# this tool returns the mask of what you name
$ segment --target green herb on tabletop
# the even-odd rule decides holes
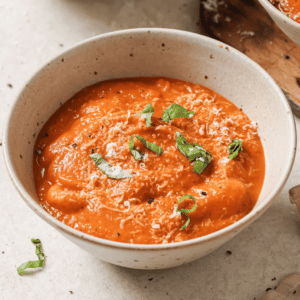
[[[106,175],[110,178],[117,179],[132,178],[132,175],[125,170],[124,170],[119,166],[113,166],[104,160],[100,154],[98,153],[93,153],[95,154],[91,154],[90,157],[95,163],[98,168]]]
[[[176,118],[188,118],[192,117],[195,113],[195,112],[187,110],[187,109],[178,104],[171,104],[168,108],[164,110],[162,117],[162,120],[166,122],[168,122]]]
[[[197,203],[195,199],[192,195],[184,195],[178,202],[178,204],[176,210],[176,211],[181,213],[187,217],[188,218],[186,222],[180,229],[181,230],[186,229],[190,222],[190,219],[187,214],[193,212],[197,207]],[[180,203],[185,199],[186,199],[188,198],[192,199],[195,203],[195,205],[190,209],[178,209],[179,203]]]
[[[158,155],[160,155],[164,152],[162,148],[155,144],[147,141],[142,137],[138,135],[132,135],[130,140],[129,147],[130,150],[136,161],[137,160],[142,160],[143,158],[143,154],[139,151],[134,148],[134,142],[133,137],[137,138],[145,147],[154,152]]]
[[[230,153],[228,157],[228,158],[232,160],[232,159],[236,158],[239,153],[239,152],[243,151],[242,145],[242,141],[240,140],[233,140],[231,144],[230,144],[228,148],[228,152]]]
[[[193,171],[197,173],[197,174],[201,174],[208,165],[211,162],[212,158],[211,154],[202,147],[202,146],[195,143],[192,145],[187,141],[183,135],[178,132],[176,132],[177,137],[176,142],[176,146],[183,155],[187,157],[190,161],[195,161],[194,168],[193,166]]]
[[[144,115],[146,120],[146,126],[149,127],[153,124],[152,123],[151,119],[154,112],[154,110],[152,104],[150,103],[142,112],[137,114],[138,115]]]
[[[24,275],[32,273],[33,272],[26,272],[27,269],[33,269],[43,267],[45,260],[45,256],[43,252],[42,251],[42,245],[40,240],[38,239],[31,239],[31,242],[36,245],[36,255],[38,256],[38,260],[36,261],[29,261],[25,263],[24,263],[20,266],[17,269],[19,275]]]

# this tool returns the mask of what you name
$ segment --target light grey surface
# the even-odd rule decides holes
[[[214,299],[219,300],[260,299],[267,288],[276,286],[280,280],[288,274],[300,270],[300,235],[299,220],[295,208],[288,202],[288,189],[300,182],[300,170],[298,156],[291,175],[285,187],[275,202],[263,216],[223,247],[200,260],[178,268],[156,271],[141,271],[120,268],[103,262],[80,250],[34,214],[18,195],[8,177],[1,154],[0,194],[0,299],[171,299]],[[0,0],[0,128],[2,132],[5,115],[11,102],[27,79],[31,76],[38,66],[64,49],[86,38],[105,32],[118,29],[138,27],[167,27],[199,32],[196,24],[198,16],[198,1],[189,0],[157,1],[141,1],[43,0]],[[22,262],[35,259],[34,246],[30,243],[30,238],[41,238],[47,259],[46,266],[42,271],[30,276],[20,277],[15,270]],[[232,255],[226,254],[228,250],[232,251]],[[295,120],[299,129],[300,121]],[[12,89],[6,84],[12,84]]]

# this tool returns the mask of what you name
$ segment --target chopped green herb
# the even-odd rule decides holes
[[[228,157],[228,158],[232,160],[233,159],[239,154],[239,152],[243,151],[242,145],[242,141],[240,140],[233,140],[231,144],[230,144],[228,148],[228,152],[230,153]]]
[[[197,207],[197,203],[195,199],[192,195],[184,195],[178,202],[178,204],[176,210],[177,211],[181,213],[187,217],[188,218],[186,222],[181,228],[181,230],[186,228],[189,224],[190,223],[190,219],[187,214],[193,212]],[[179,203],[180,203],[185,199],[186,199],[188,198],[192,199],[195,203],[195,205],[190,209],[180,209],[179,211],[178,207]]]
[[[195,163],[193,169],[193,171],[197,173],[197,174],[201,174],[208,165],[211,162],[212,158],[211,154],[202,147],[202,146],[195,143],[193,143],[194,147],[196,147],[200,152],[201,153],[199,157],[197,159],[196,157]]]
[[[132,175],[125,170],[124,170],[119,166],[114,166],[112,167],[109,163],[105,161],[99,153],[93,153],[95,154],[91,154],[90,157],[95,163],[98,168],[106,175],[110,178],[116,179],[131,178],[132,178]]]
[[[145,147],[154,152],[158,155],[160,155],[163,153],[163,149],[157,145],[153,143],[151,143],[147,141],[142,137],[138,135],[132,135],[130,140],[129,147],[130,150],[136,161],[137,160],[142,160],[143,156],[143,154],[139,151],[134,148],[134,142],[133,137],[136,137]]]
[[[152,104],[150,103],[142,112],[137,114],[138,115],[144,115],[146,120],[146,124],[148,128],[149,127],[153,124],[152,123],[151,119],[154,112],[154,110]]]
[[[162,117],[162,120],[166,122],[168,122],[176,118],[188,118],[192,117],[195,113],[195,112],[187,110],[187,109],[178,104],[171,104],[168,108],[164,110]]]
[[[26,270],[30,268],[31,269],[42,267],[43,267],[45,259],[45,256],[42,251],[42,245],[40,240],[38,239],[31,239],[31,242],[36,245],[36,255],[37,255],[39,260],[35,261],[29,261],[25,263],[24,263],[20,266],[17,269],[19,275],[23,275],[30,274],[30,272],[26,272]]]
[[[190,161],[195,161],[194,168],[193,166],[193,171],[197,173],[197,174],[201,174],[208,165],[211,162],[212,158],[211,154],[202,147],[202,146],[195,143],[192,145],[188,142],[187,141],[183,135],[178,132],[176,132],[177,137],[176,142],[176,146],[183,155],[187,157]]]
[[[136,161],[138,160],[142,160],[143,158],[143,154],[139,151],[134,148],[134,143],[133,136],[131,136],[129,146],[129,148],[133,156]]]
[[[191,161],[195,160],[196,158],[200,157],[201,153],[201,151],[197,148],[192,145],[188,142],[187,141],[183,135],[178,132],[176,132],[177,137],[176,140],[176,146],[181,153],[185,156]]]

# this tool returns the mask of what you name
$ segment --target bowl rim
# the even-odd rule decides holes
[[[299,29],[300,31],[300,23],[297,22],[286,15],[281,11],[274,6],[267,0],[258,0],[261,4],[263,6],[265,5],[271,9],[273,13],[277,15],[277,16],[285,21],[285,23],[289,23],[290,25],[295,27]]]
[[[3,136],[4,160],[10,177],[18,192],[29,207],[40,217],[49,224],[59,230],[76,238],[98,245],[117,249],[138,250],[142,251],[149,250],[155,251],[188,247],[197,244],[209,242],[223,237],[229,234],[233,236],[252,222],[270,206],[285,184],[291,171],[295,159],[296,147],[296,130],[294,118],[287,100],[282,91],[269,74],[255,62],[239,51],[224,43],[206,36],[195,33],[175,29],[157,28],[135,28],[115,31],[98,35],[76,44],[43,64],[30,78],[24,85],[13,102],[7,114],[4,127]],[[43,209],[27,192],[25,188],[21,185],[13,168],[9,153],[8,142],[8,131],[10,126],[10,122],[14,109],[17,105],[20,97],[27,88],[27,85],[37,77],[46,68],[52,63],[59,60],[65,55],[77,50],[82,46],[92,43],[98,40],[107,39],[124,35],[136,35],[143,34],[148,35],[149,32],[155,34],[165,33],[178,38],[195,40],[207,45],[217,47],[221,44],[225,47],[229,48],[231,54],[252,67],[273,86],[284,106],[290,128],[291,140],[292,144],[288,152],[289,162],[283,171],[277,186],[260,205],[254,207],[251,212],[237,222],[222,229],[207,235],[193,239],[180,242],[165,244],[136,244],[126,243],[108,240],[90,235],[77,230],[59,221]]]

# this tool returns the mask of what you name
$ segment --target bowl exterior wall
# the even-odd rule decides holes
[[[294,42],[299,46],[300,46],[300,24],[290,19],[285,15],[274,7],[267,1],[269,0],[259,0],[259,1],[279,28]]]
[[[99,246],[98,244],[94,244],[81,238],[79,238],[64,231],[59,230],[63,235],[79,247],[94,256],[100,259],[113,264],[129,268],[150,270],[153,269],[162,269],[179,266],[191,262],[204,256],[215,250],[231,239],[238,232],[231,232],[219,239],[205,243],[202,243],[200,248],[198,244],[189,245],[184,247],[160,249],[161,250],[127,250],[108,247],[104,245]]]

